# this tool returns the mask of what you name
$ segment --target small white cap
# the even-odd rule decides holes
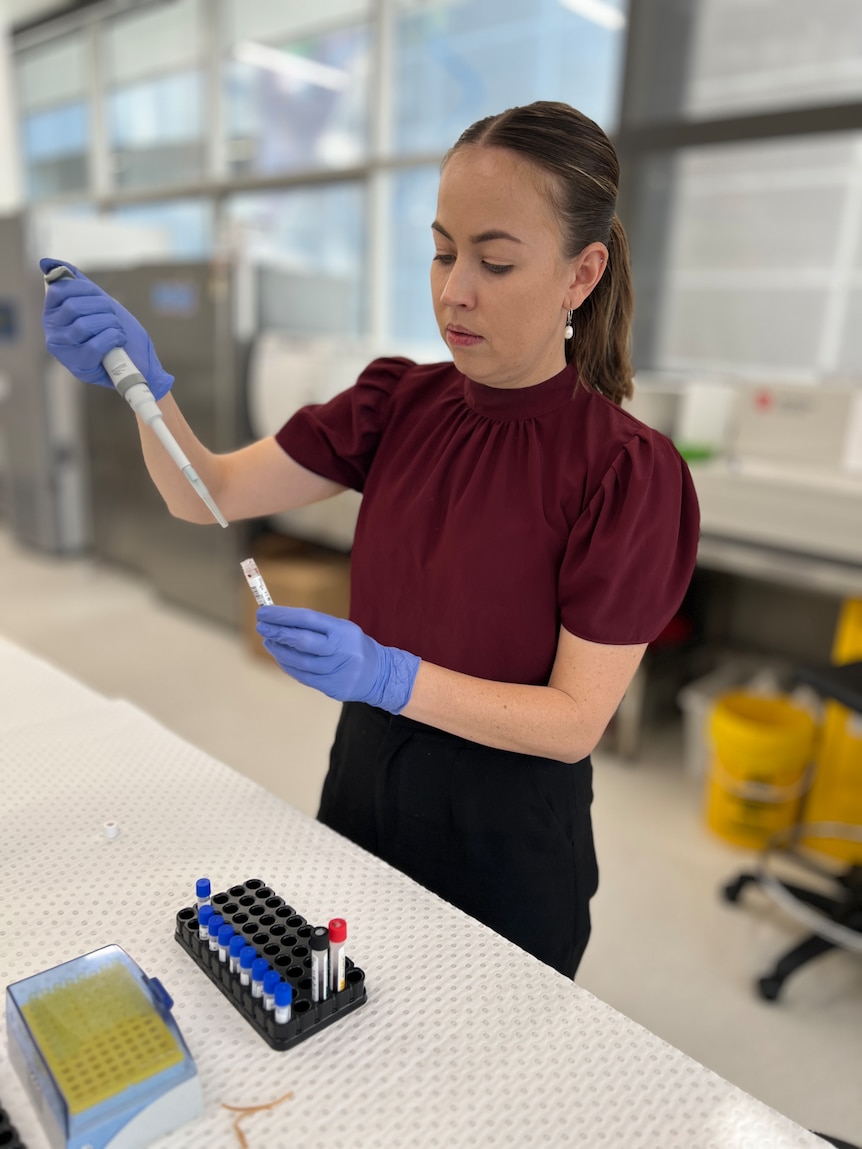
[[[112,840],[118,836],[119,832],[119,827],[116,821],[108,821],[104,823],[104,835],[107,840]]]

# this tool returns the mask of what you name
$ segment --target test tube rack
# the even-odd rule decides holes
[[[0,1105],[0,1145],[5,1149],[26,1149],[24,1143],[21,1139],[7,1112]]]
[[[363,1005],[367,999],[364,972],[346,957],[345,988],[320,1001],[312,1001],[309,938],[314,927],[260,878],[253,878],[210,897],[213,908],[228,923],[292,986],[294,994],[290,1020],[282,1024],[275,1023],[274,1012],[265,1010],[261,999],[252,997],[251,986],[243,986],[238,975],[230,972],[228,965],[220,960],[218,951],[210,951],[208,940],[200,940],[196,907],[185,907],[177,912],[175,939],[259,1035],[276,1051],[287,1050]]]

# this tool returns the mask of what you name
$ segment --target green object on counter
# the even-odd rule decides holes
[[[688,463],[693,463],[706,461],[710,460],[716,456],[717,452],[715,448],[711,446],[693,443],[679,442],[675,442],[675,445],[682,458]]]

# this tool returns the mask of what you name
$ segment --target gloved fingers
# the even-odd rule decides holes
[[[126,334],[117,323],[115,316],[104,312],[78,316],[67,324],[48,327],[55,342],[71,347],[82,347],[90,344],[95,340],[101,341],[108,340],[105,350],[126,345],[127,339]]]
[[[265,638],[262,645],[286,672],[301,677],[304,682],[316,676],[322,680],[344,669],[345,663],[344,657],[337,653],[318,654],[286,645],[273,638]]]
[[[102,365],[103,358],[111,350],[125,344],[125,335],[116,327],[103,327],[101,323],[96,324],[98,330],[92,331],[92,323],[99,317],[90,317],[90,321],[80,320],[66,327],[55,329],[45,326],[46,347],[71,373],[85,383],[96,383],[112,388],[114,384]]]
[[[345,624],[345,620],[307,608],[276,605],[259,607],[256,615],[257,621],[278,626],[292,626],[303,629],[316,631],[326,634],[330,633],[337,624]]]
[[[127,338],[115,314],[103,306],[95,307],[97,300],[74,301],[74,306],[70,307],[65,306],[50,313],[43,314],[42,324],[47,338],[54,340],[59,345],[76,347],[105,332],[113,332],[116,340],[115,346],[125,345]],[[78,305],[82,302],[86,302],[87,306],[82,308]]]
[[[101,295],[103,299],[110,299],[108,293],[86,276],[80,276],[75,279],[54,279],[52,283],[46,284],[45,293],[46,300],[68,299],[72,296],[87,295]]]
[[[49,257],[45,257],[39,260],[39,266],[44,276],[56,267],[63,266],[73,273],[74,276],[79,279],[86,279],[82,272],[72,264],[65,260]]]
[[[262,637],[292,652],[303,653],[318,658],[331,654],[334,650],[329,635],[316,631],[294,626],[274,626],[268,623],[257,623],[257,629]]]
[[[67,326],[82,316],[103,315],[116,325],[120,326],[116,302],[106,293],[89,280],[63,280],[48,286],[43,305],[43,324],[54,326]]]
[[[43,315],[48,323],[69,323],[79,315],[111,315],[117,323],[116,309],[112,298],[93,284],[72,283],[70,278],[63,283],[50,285],[43,306]],[[67,286],[75,289],[67,292]],[[90,291],[94,286],[96,291]]]
[[[338,650],[360,633],[352,622],[306,608],[282,606],[266,606],[257,609],[257,629],[262,636],[271,638],[290,647],[320,656]]]
[[[125,334],[116,325],[105,322],[108,317],[101,315],[79,318],[72,323],[61,327],[47,326],[46,331],[46,341],[49,351],[56,356],[62,356],[63,351],[75,353],[75,366],[89,369],[97,366],[108,351],[126,344]]]

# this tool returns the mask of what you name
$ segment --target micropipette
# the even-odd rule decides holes
[[[114,348],[102,358],[102,363],[114,386],[135,413],[151,428],[181,472],[221,526],[226,528],[228,523],[203,482],[197,474],[167,426],[143,375],[133,363],[123,348]],[[44,275],[46,290],[49,284],[64,278],[75,278],[70,269],[59,264]]]

